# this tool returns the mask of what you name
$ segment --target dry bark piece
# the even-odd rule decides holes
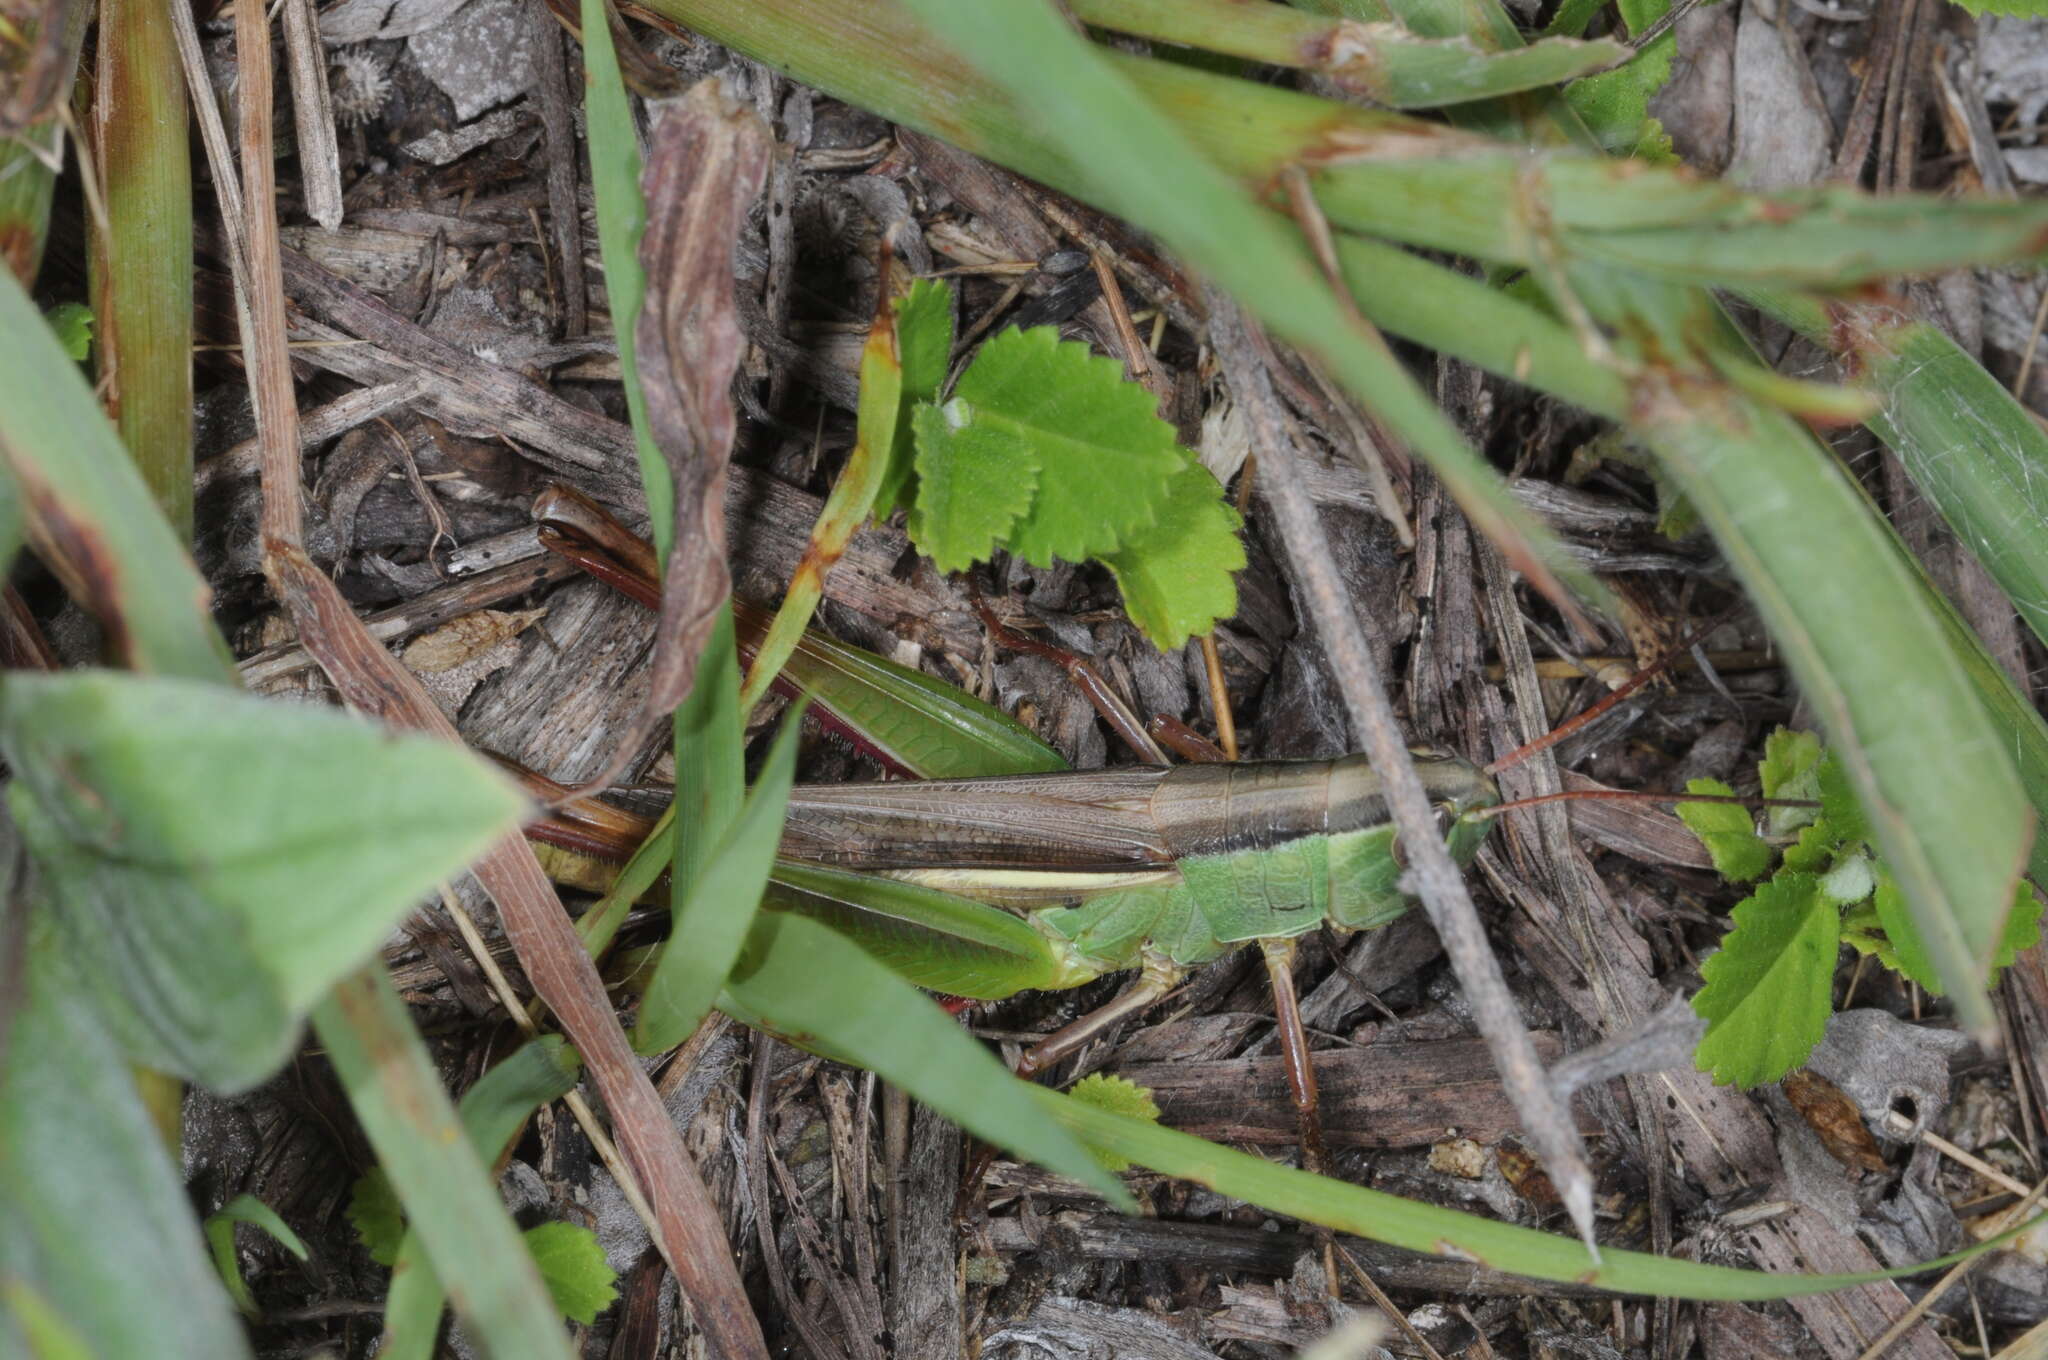
[[[406,648],[402,659],[415,673],[436,673],[450,670],[480,656],[517,635],[547,612],[544,608],[517,611],[481,610],[458,618],[419,637]]]
[[[1322,1098],[1320,1113],[1326,1138],[1332,1146],[1402,1147],[1431,1144],[1451,1131],[1488,1144],[1523,1126],[1506,1093],[1483,1038],[1454,1038],[1318,1051],[1314,1056]],[[1270,1145],[1292,1143],[1298,1135],[1282,1061],[1278,1057],[1118,1065],[1116,1072],[1151,1091],[1165,1125],[1205,1137]],[[1541,1061],[1554,1060],[1562,1048],[1556,1034],[1533,1034],[1533,1048]],[[1590,1132],[1599,1126],[1591,1115],[1579,1115],[1581,1127]]]
[[[462,7],[466,0],[342,0],[319,14],[319,30],[324,43],[331,45],[402,38],[440,26]]]
[[[534,84],[534,34],[521,0],[473,0],[443,23],[414,33],[410,41],[411,54],[423,72],[454,102],[458,119],[466,123],[489,109],[525,93]]]

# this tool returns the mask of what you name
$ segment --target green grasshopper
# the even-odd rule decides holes
[[[991,1001],[1023,990],[1074,987],[1109,973],[1139,970],[1142,979],[1113,1009],[1089,1018],[1088,1028],[1036,1051],[1033,1067],[1063,1054],[1110,1018],[1152,1004],[1189,969],[1251,942],[1291,941],[1326,924],[1350,931],[1383,925],[1408,907],[1379,778],[1362,757],[1335,760],[1225,763],[871,784],[800,786],[790,797],[772,903],[817,917],[847,934],[921,987]],[[1475,856],[1489,825],[1474,813],[1500,802],[1492,778],[1455,756],[1424,755],[1417,766],[1446,823],[1449,848],[1462,865]],[[902,887],[879,893],[869,885],[879,873]]]
[[[1411,905],[1379,777],[1364,758],[1129,767],[1077,774],[1016,721],[955,689],[868,654],[809,635],[784,674],[787,688],[810,695],[813,715],[871,750],[915,781],[798,786],[791,795],[766,909],[801,912],[847,935],[913,984],[976,1001],[1079,986],[1108,974],[1135,971],[1139,978],[1121,996],[1037,1044],[1018,1069],[1028,1075],[1074,1051],[1106,1026],[1163,998],[1189,970],[1246,944],[1259,943],[1274,987],[1282,1050],[1309,1160],[1322,1161],[1313,1072],[1294,999],[1291,964],[1294,942],[1325,924],[1347,932],[1386,924]],[[1502,804],[1492,775],[1455,756],[1421,752],[1416,762],[1455,861],[1470,864]],[[543,533],[550,546],[646,604],[657,598],[651,568],[629,544],[596,545],[556,528]],[[595,821],[534,827],[537,840],[622,859],[648,828],[612,811],[585,811]],[[575,886],[604,888],[609,874],[556,861],[550,868]],[[901,725],[916,713],[930,720],[922,738],[904,738]],[[739,605],[742,634],[762,622]],[[875,726],[892,727],[882,751],[872,739]],[[946,777],[995,768],[1029,772]]]

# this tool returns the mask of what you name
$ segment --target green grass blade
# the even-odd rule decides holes
[[[524,1357],[566,1360],[573,1354],[538,1271],[444,1089],[402,1000],[381,972],[365,971],[337,986],[314,1012],[314,1023],[371,1144],[470,1334],[497,1360]]]
[[[899,350],[896,307],[890,295],[885,256],[875,313],[860,360],[856,442],[817,517],[808,546],[792,577],[783,603],[759,643],[739,698],[740,709],[751,714],[797,646],[824,595],[825,577],[860,525],[868,519],[893,468],[903,410],[903,365]]]
[[[55,108],[9,110],[22,118],[41,115],[9,135],[0,135],[0,272],[11,272],[24,289],[34,288],[46,244],[56,181],[64,160],[65,127]],[[41,48],[40,17],[54,15],[63,26],[60,51],[50,69],[47,90],[55,100],[65,99],[74,86],[80,52],[96,7],[83,4],[14,14],[15,29],[9,34],[11,62],[26,54],[49,57]],[[9,98],[24,96],[18,68],[10,70]]]
[[[1327,76],[1345,92],[1391,108],[1430,108],[1545,88],[1592,73],[1627,58],[1628,48],[1616,41],[1553,40],[1506,52],[1487,51],[1468,40],[1423,38],[1392,24],[1323,19],[1275,5],[1251,5],[1232,0],[1071,0],[1069,10],[1087,25]]]
[[[1964,670],[1862,495],[1790,417],[1725,391],[1717,411],[1698,402],[1645,403],[1639,432],[1700,513],[1756,604],[1851,776],[1885,857],[1907,888],[1917,923],[1962,1018],[1975,1028],[1993,1023],[1982,984],[2011,904],[2011,883],[2024,863],[2031,820],[2021,787]]]
[[[673,544],[675,492],[669,467],[650,436],[633,335],[645,296],[645,274],[638,255],[647,215],[641,186],[642,156],[609,25],[606,0],[581,0],[587,96],[586,103],[593,186],[608,300],[658,562],[667,563]],[[744,744],[739,705],[740,682],[729,607],[715,617],[698,663],[695,683],[673,716],[677,803],[683,814],[680,830],[665,838],[677,884],[695,883],[738,811],[744,791]],[[590,922],[592,931],[614,929],[624,910],[618,908]],[[655,878],[642,864],[634,877],[646,876],[640,892]]]
[[[250,1355],[240,1324],[208,1259],[179,1173],[141,1100],[126,1066],[48,935],[47,923],[33,922],[26,962],[25,993],[14,1013],[6,1060],[0,1065],[0,1253],[0,1350],[13,1355],[15,1324],[29,1334],[27,1354],[37,1354],[35,1338],[68,1334],[95,1356],[159,1356],[169,1360],[229,1360]]]
[[[592,183],[606,297],[620,361],[622,379],[658,560],[667,561],[673,534],[673,486],[668,466],[648,431],[644,395],[639,381],[634,331],[645,295],[645,276],[638,256],[647,214],[640,184],[643,165],[631,106],[620,73],[604,0],[581,0],[581,17],[585,67],[586,116]]]
[[[577,930],[592,957],[604,955],[633,905],[649,893],[663,873],[671,869],[675,856],[675,806],[670,803],[607,889],[599,901],[577,921]]]
[[[1134,1206],[1129,1196],[1066,1129],[1033,1102],[1033,1087],[1015,1078],[953,1019],[883,965],[827,927],[796,915],[768,912],[760,916],[740,966],[730,978],[719,1006],[741,1021],[785,1040],[874,1071],[961,1127],[994,1144],[1093,1187],[1126,1211]]]
[[[459,1101],[459,1117],[471,1148],[482,1163],[493,1167],[536,1109],[573,1089],[580,1071],[580,1058],[561,1036],[547,1036],[524,1045],[481,1077]],[[384,1319],[384,1336],[379,1360],[430,1360],[438,1337],[440,1317],[446,1295],[417,1230],[407,1231],[393,1266]]]
[[[267,1233],[301,1261],[309,1257],[305,1244],[272,1208],[256,1197],[246,1193],[237,1196],[216,1213],[208,1216],[202,1225],[215,1268],[232,1301],[244,1314],[253,1316],[259,1311],[242,1275],[235,1239],[235,1226],[246,1222]]]
[[[99,374],[111,387],[120,435],[177,534],[190,540],[193,514],[193,336],[192,192],[186,116],[187,93],[170,22],[155,0],[103,0],[97,49],[99,70],[91,104],[107,213],[106,233],[92,232],[91,260]]]
[[[786,862],[776,866],[763,909],[791,911],[832,927],[914,986],[949,995],[995,1001],[1028,990],[1059,990],[1093,979],[1101,970],[1072,962],[1055,949],[1051,938],[1014,913],[927,887],[891,879]]]
[[[32,285],[39,271],[46,242],[57,177],[54,167],[60,160],[63,133],[57,119],[49,118],[12,136],[0,136],[0,243],[0,269],[11,273],[25,286]]]
[[[1341,270],[1362,312],[1383,329],[1615,420],[1625,420],[1629,400],[1628,383],[1617,371],[1590,358],[1578,337],[1552,314],[1485,282],[1385,243],[1346,233],[1337,236],[1334,243]]]
[[[1067,770],[1063,756],[1015,719],[955,686],[813,631],[805,633],[785,665],[783,676],[811,700],[810,717],[902,774],[920,778],[958,778]],[[741,634],[759,636],[763,612],[736,604]]]
[[[681,818],[673,838],[672,877],[677,886],[692,884],[701,876],[739,813],[745,792],[744,772],[745,738],[739,702],[741,683],[730,602],[718,609],[700,657],[693,687],[675,711],[673,722],[677,796],[670,810]]]
[[[2037,820],[2048,817],[2048,724],[2035,704],[2018,690],[2010,676],[1991,656],[1952,604],[1920,573],[1920,596],[1940,621],[1953,653],[1968,673],[2003,750],[2011,756],[2016,772]],[[2036,884],[2048,884],[2048,838],[2037,830],[2030,847],[2029,872]],[[1899,555],[1919,572],[1918,565],[1902,542],[1896,545]]]
[[[2048,520],[2048,434],[2010,392],[1940,329],[1870,305],[1830,310],[1794,296],[1752,290],[1747,297],[1817,341],[1847,348],[1846,357],[1884,403],[1869,425],[1898,455],[1915,482],[2005,592],[2037,638],[2048,643],[2048,537],[2040,529]]]
[[[1789,1298],[1914,1274],[1952,1264],[1989,1250],[2041,1221],[2038,1217],[2015,1231],[1947,1257],[1895,1270],[1849,1275],[1778,1275],[1613,1249],[1604,1250],[1597,1265],[1577,1241],[1320,1177],[1154,1124],[1104,1110],[1045,1089],[1036,1089],[1038,1101],[1093,1146],[1149,1168],[1301,1220],[1422,1253],[1473,1261],[1484,1267],[1538,1279],[1592,1284],[1619,1292],[1699,1300],[1761,1300]]]
[[[744,945],[772,867],[794,776],[795,756],[801,733],[803,706],[800,702],[788,712],[755,784],[722,844],[672,914],[671,932],[644,997],[633,1037],[635,1049],[643,1053],[664,1052],[685,1040],[711,1010]]]

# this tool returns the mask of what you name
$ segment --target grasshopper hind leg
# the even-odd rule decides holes
[[[1297,1120],[1303,1169],[1315,1175],[1329,1175],[1331,1165],[1319,1115],[1319,1093],[1309,1045],[1293,975],[1293,966],[1298,940],[1294,937],[1260,939],[1259,944],[1272,989],[1279,1044]],[[1325,1287],[1332,1299],[1340,1298],[1333,1237],[1328,1228],[1317,1226],[1312,1234],[1322,1260]]]
[[[1117,1021],[1145,1010],[1169,994],[1178,985],[1183,974],[1180,967],[1148,950],[1137,980],[1107,1004],[1079,1018],[1041,1040],[1022,1055],[1015,1070],[1016,1075],[1029,1080],[1080,1049]]]
[[[1293,976],[1296,937],[1262,939],[1258,942],[1271,983],[1280,1050],[1297,1119],[1304,1169],[1316,1174],[1326,1174],[1330,1163],[1320,1120],[1317,1082]]]
[[[1138,979],[1109,1003],[1090,1012],[1049,1035],[1027,1050],[1019,1059],[1013,1073],[1023,1080],[1032,1080],[1065,1057],[1070,1056],[1121,1019],[1140,1013],[1171,993],[1183,976],[1183,970],[1163,956],[1147,949]],[[964,1220],[969,1216],[970,1201],[976,1196],[994,1160],[997,1150],[983,1143],[965,1169],[957,1215]]]

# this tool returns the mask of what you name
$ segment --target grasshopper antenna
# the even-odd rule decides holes
[[[1664,673],[1680,658],[1702,643],[1712,632],[1730,619],[1735,611],[1729,610],[1705,622],[1683,638],[1653,664],[1638,671],[1622,684],[1581,713],[1484,767],[1485,774],[1494,775],[1513,767],[1584,729],[1651,681]]]
[[[1488,820],[1510,812],[1552,803],[1597,801],[1671,803],[1716,803],[1755,807],[1819,808],[1821,804],[1814,800],[1696,794],[1680,792],[1609,789],[1580,789],[1532,796],[1474,809],[1464,814],[1477,820]]]
[[[1574,733],[1581,731],[1666,670],[1732,617],[1734,611],[1730,609],[1696,627],[1652,665],[1643,668],[1583,712],[1484,767],[1486,774],[1494,776],[1553,746]],[[1510,812],[1553,803],[1598,801],[1669,803],[1688,802],[1733,804],[1748,807],[1819,807],[1817,802],[1808,800],[1611,789],[1584,789],[1534,795],[1473,810],[1469,815],[1484,821]]]

